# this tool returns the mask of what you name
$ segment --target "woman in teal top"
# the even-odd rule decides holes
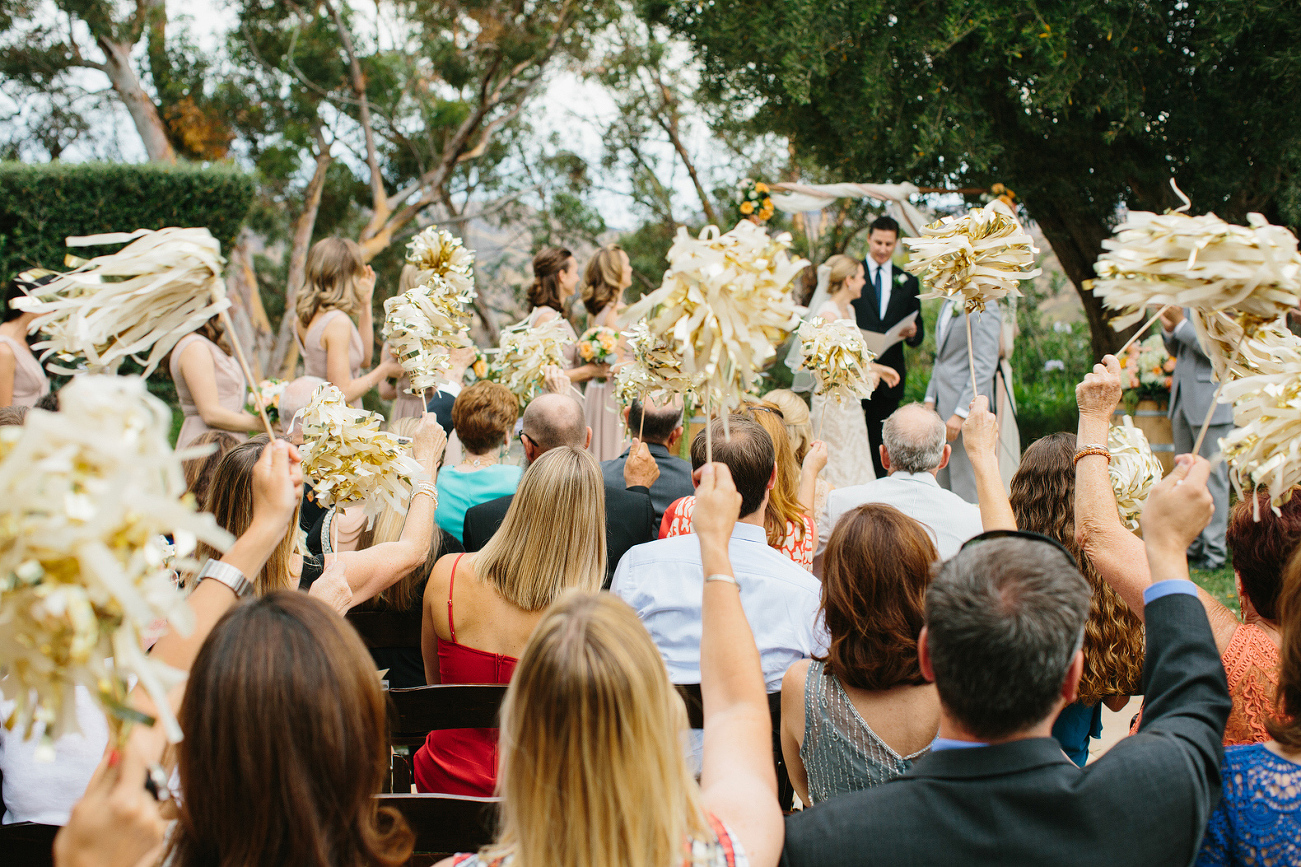
[[[514,394],[498,383],[480,381],[463,390],[456,398],[452,411],[453,426],[463,449],[464,458],[460,464],[440,471],[437,479],[438,501],[436,520],[440,528],[463,541],[464,514],[471,507],[515,492],[523,472],[520,467],[501,464],[508,436],[518,416],[518,403]]]

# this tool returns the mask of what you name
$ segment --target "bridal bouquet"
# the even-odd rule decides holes
[[[257,397],[260,396],[268,417],[273,424],[279,423],[279,400],[288,383],[279,379],[267,379],[262,381],[250,390],[246,400],[246,406],[250,412],[257,413]]]
[[[585,331],[580,337],[577,345],[580,358],[586,363],[603,364],[611,364],[617,359],[618,333],[612,328],[601,326],[596,326]],[[602,377],[598,382],[604,382]]]

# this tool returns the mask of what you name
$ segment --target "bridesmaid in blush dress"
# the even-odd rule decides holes
[[[17,309],[13,304],[16,299],[25,297],[28,291],[46,283],[55,276],[52,272],[32,271],[19,274],[6,293],[3,322],[0,326],[0,406],[17,406],[32,407],[50,391],[50,384],[43,367],[33,354],[27,341],[28,328],[37,315]]]
[[[259,419],[246,409],[247,383],[240,365],[224,348],[225,335],[217,317],[212,317],[195,333],[185,336],[173,347],[168,363],[184,418],[176,444],[177,449],[183,448],[205,433],[216,430],[227,431],[240,442],[246,441],[248,432],[259,428]]]
[[[622,294],[631,284],[632,271],[628,255],[615,243],[598,250],[585,270],[582,300],[590,315],[592,327],[608,327],[618,332],[617,320],[622,304]],[[599,462],[619,457],[624,448],[624,433],[621,421],[621,410],[611,378],[607,376],[587,382],[584,404],[586,422],[592,431],[591,450]],[[616,352],[620,362],[625,354],[622,339]]]
[[[552,247],[540,250],[533,260],[534,279],[526,294],[532,309],[527,319],[529,327],[534,327],[560,317],[568,341],[564,349],[565,363],[564,373],[572,386],[609,375],[609,367],[605,365],[578,363],[577,335],[564,315],[565,305],[574,294],[579,280],[577,261],[568,249]]]

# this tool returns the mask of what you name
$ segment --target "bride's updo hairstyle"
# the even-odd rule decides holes
[[[845,281],[854,275],[862,264],[859,260],[845,254],[837,254],[828,258],[824,264],[830,267],[830,272],[828,288],[828,295],[833,296],[842,289]]]
[[[532,263],[534,279],[527,292],[528,301],[534,307],[548,307],[562,312],[562,298],[559,280],[559,276],[573,258],[573,254],[567,249],[555,247],[547,247],[536,254]]]

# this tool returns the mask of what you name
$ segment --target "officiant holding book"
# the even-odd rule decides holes
[[[859,298],[853,301],[858,326],[865,331],[882,334],[912,315],[913,321],[902,329],[899,335],[905,339],[892,345],[875,360],[898,371],[900,382],[890,387],[883,381],[862,404],[877,478],[883,478],[886,474],[881,462],[882,426],[885,419],[898,408],[904,393],[906,373],[903,345],[917,347],[924,338],[924,328],[920,312],[918,279],[892,263],[892,258],[899,239],[899,224],[890,216],[881,216],[871,224],[869,232],[869,254],[864,263],[866,283]]]

